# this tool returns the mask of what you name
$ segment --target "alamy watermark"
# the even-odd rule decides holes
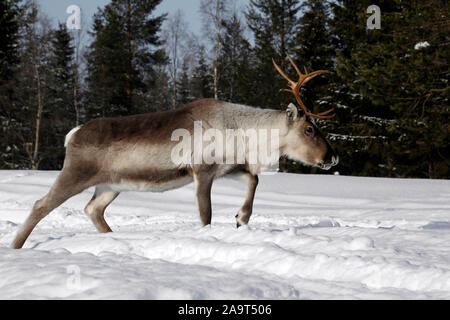
[[[80,30],[81,28],[81,9],[79,6],[75,5],[71,5],[67,8],[66,13],[71,15],[66,19],[66,25],[69,30]]]
[[[174,164],[179,165],[224,164],[240,164],[259,165],[275,170],[274,166],[278,166],[278,161],[280,157],[280,148],[279,129],[225,129],[221,130],[212,128],[205,129],[203,121],[195,121],[193,135],[186,129],[178,129],[172,132],[171,141],[178,142],[171,150],[171,159]]]
[[[81,270],[79,266],[75,265],[70,265],[66,267],[66,271],[69,276],[68,277],[66,281],[66,285],[67,289],[76,291],[80,291],[81,289]]]
[[[379,6],[375,5],[372,5],[367,8],[367,14],[371,14],[371,15],[367,20],[367,29],[370,30],[380,30],[381,28],[381,11]]]

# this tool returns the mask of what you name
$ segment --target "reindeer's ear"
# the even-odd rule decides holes
[[[294,120],[298,118],[298,111],[297,107],[294,104],[290,103],[286,110],[286,114],[289,120]]]

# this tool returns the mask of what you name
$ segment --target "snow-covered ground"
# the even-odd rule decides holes
[[[401,299],[450,299],[450,181],[398,180],[316,175],[312,176],[281,174],[261,177],[250,226],[236,230],[234,217],[244,200],[246,186],[243,182],[225,179],[216,181],[213,190],[213,227],[201,228],[194,198],[192,185],[162,194],[150,193],[123,193],[107,210],[106,219],[115,233],[100,235],[82,210],[92,195],[92,188],[69,200],[40,223],[27,242],[24,250],[10,250],[8,246],[36,200],[44,196],[56,177],[57,172],[0,171],[0,299],[47,299],[58,298],[81,299]]]

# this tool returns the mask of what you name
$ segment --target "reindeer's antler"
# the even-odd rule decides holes
[[[335,114],[329,115],[335,109],[331,109],[327,111],[317,114],[312,113],[308,111],[308,110],[301,99],[299,93],[300,88],[305,84],[315,77],[321,74],[328,73],[332,73],[325,70],[320,70],[310,73],[309,74],[305,66],[305,74],[303,74],[291,58],[288,53],[287,55],[290,61],[299,76],[298,82],[292,81],[281,69],[276,63],[274,59],[272,59],[274,65],[277,70],[288,82],[288,84],[291,89],[284,89],[287,91],[293,93],[297,101],[301,107],[304,111],[306,115],[320,119],[327,119],[331,118],[335,116]]]

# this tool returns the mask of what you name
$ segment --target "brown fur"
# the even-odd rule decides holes
[[[258,182],[258,167],[247,164],[225,165],[176,165],[171,161],[170,150],[178,143],[171,140],[172,131],[183,128],[193,133],[194,121],[202,121],[205,127],[217,128],[221,130],[255,126],[280,130],[282,137],[280,148],[282,153],[309,164],[318,165],[331,161],[329,146],[309,119],[275,110],[264,110],[230,104],[210,99],[203,99],[176,110],[117,118],[109,118],[92,120],[68,137],[66,157],[63,169],[48,194],[42,199],[36,202],[30,214],[11,245],[12,248],[21,248],[36,225],[54,209],[71,197],[92,186],[96,186],[95,193],[85,210],[100,233],[112,232],[104,218],[104,212],[108,205],[124,190],[152,191],[161,192],[195,182],[197,201],[202,225],[211,224],[211,189],[214,179],[230,174],[244,174],[248,180],[248,193],[245,202],[236,218],[238,226],[248,223],[252,213],[254,196]],[[313,126],[317,132],[311,136],[305,131],[308,126]]]

